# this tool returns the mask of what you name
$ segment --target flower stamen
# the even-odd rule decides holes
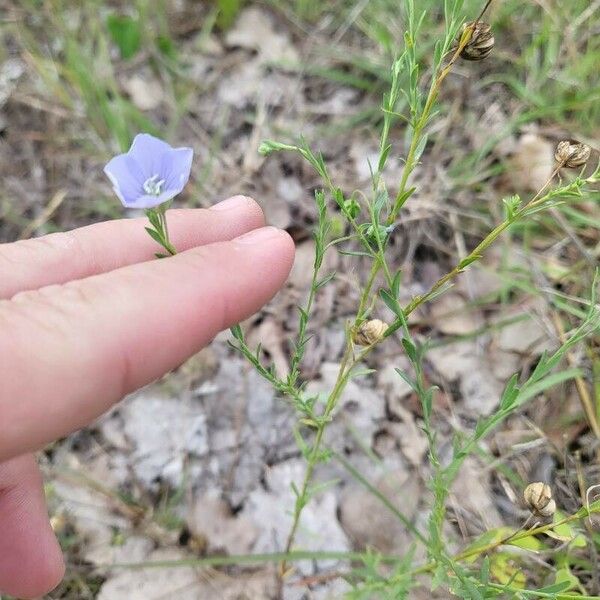
[[[163,187],[165,183],[165,179],[159,179],[159,175],[156,174],[146,180],[143,184],[143,189],[145,193],[151,196],[160,196],[163,190]]]

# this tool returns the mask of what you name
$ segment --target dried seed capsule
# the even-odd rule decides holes
[[[577,168],[585,165],[590,158],[591,150],[590,146],[576,141],[570,141],[566,140],[558,143],[554,156],[556,161],[563,166],[569,168]]]
[[[388,327],[386,323],[378,319],[374,319],[363,322],[353,334],[353,342],[358,345],[365,346],[369,346],[381,340],[383,337]]]
[[[482,60],[489,56],[494,46],[495,42],[494,36],[491,30],[491,26],[484,22],[478,21],[475,25],[469,41],[460,53],[460,57],[466,60],[473,61],[477,61]],[[467,27],[473,26],[473,22],[469,22],[464,24],[457,39],[457,43],[459,44],[463,34]]]
[[[528,485],[524,491],[524,498],[527,505],[531,512],[536,516],[547,518],[553,516],[556,510],[556,504],[552,496],[552,492],[550,486],[542,482],[536,482]]]

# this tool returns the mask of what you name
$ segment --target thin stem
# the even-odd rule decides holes
[[[395,222],[399,212],[406,200],[405,195],[409,178],[413,171],[416,165],[416,153],[422,138],[423,131],[427,124],[431,115],[431,112],[438,95],[441,86],[446,77],[451,71],[453,66],[458,59],[461,53],[469,42],[477,22],[473,22],[466,30],[462,37],[460,42],[448,63],[439,73],[431,85],[423,110],[417,122],[414,127],[414,131],[402,175],[395,201],[391,212],[387,221],[389,226]]]
[[[481,12],[477,18],[475,22],[478,23],[483,17],[486,12],[490,6],[493,0],[488,0]]]
[[[346,366],[351,357],[351,344],[348,344],[343,358],[340,367],[336,383],[328,399],[322,418],[318,423],[316,436],[307,463],[307,468],[303,482],[297,500],[291,529],[288,536],[285,548],[285,553],[289,552],[293,543],[299,524],[302,511],[308,498],[308,488],[316,465],[319,461],[320,452],[327,421],[336,405],[337,399],[342,390],[347,379]],[[280,571],[282,575],[286,572],[286,564],[283,560]],[[348,374],[354,363],[352,362],[348,372]]]
[[[380,267],[379,261],[375,260],[372,265],[366,284],[362,291],[358,309],[357,310],[354,325],[362,318],[368,301],[369,296]]]
[[[514,534],[500,540],[482,546],[464,550],[454,555],[452,560],[457,562],[462,561],[490,553],[506,543],[510,542],[511,545],[523,539],[545,533],[553,528],[579,520],[580,520],[600,511],[600,507],[594,510],[583,507],[582,509],[555,522],[525,530],[521,529],[517,530]],[[402,577],[417,575],[432,571],[437,567],[437,563],[432,561],[402,575]]]
[[[523,217],[531,209],[541,205],[546,201],[547,197],[541,195],[550,184],[563,164],[559,164],[545,183],[531,200],[522,208],[513,215],[506,218],[503,222],[498,225],[462,260],[448,273],[443,276],[435,282],[428,292],[416,297],[408,304],[404,310],[405,318],[417,308],[430,299],[442,288],[464,270],[465,266],[481,257],[481,253],[485,251],[498,237],[516,221]]]
[[[303,319],[300,324],[295,351],[291,361],[290,374],[289,381],[291,386],[295,385],[299,373],[300,365],[303,355],[303,349],[306,342],[306,332],[308,319]],[[306,315],[310,315],[316,294],[319,269],[315,268],[312,276],[309,295],[304,311]]]
[[[172,255],[176,255],[177,251],[170,241],[169,236],[168,226],[167,222],[166,213],[167,208],[163,205],[161,205],[158,211],[160,221],[162,226],[162,231],[164,240],[164,248]]]
[[[395,202],[392,210],[388,218],[388,225],[393,224],[395,222],[399,212],[406,200],[405,195],[409,178],[416,165],[415,158],[416,152],[421,140],[423,131],[427,124],[430,118],[432,109],[439,93],[442,84],[450,72],[464,49],[470,41],[477,24],[487,11],[493,0],[487,0],[477,19],[470,24],[462,34],[461,39],[448,63],[439,73],[431,85],[423,110],[414,128],[414,132],[412,138]]]

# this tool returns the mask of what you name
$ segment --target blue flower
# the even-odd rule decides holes
[[[181,192],[189,180],[193,155],[192,148],[173,148],[165,142],[148,134],[138,134],[127,153],[116,156],[105,166],[104,171],[112,182],[114,191],[125,207],[131,208],[148,209],[158,206],[171,199]]]

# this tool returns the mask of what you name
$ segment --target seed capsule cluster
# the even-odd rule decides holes
[[[564,140],[558,143],[554,155],[556,162],[567,168],[577,168],[585,165],[589,159],[591,154],[591,147],[585,144],[575,141]]]
[[[548,518],[553,516],[556,511],[556,503],[552,496],[552,491],[549,485],[542,482],[536,482],[528,485],[524,491],[524,499],[532,514],[539,517]]]
[[[374,319],[363,322],[353,334],[353,342],[358,345],[365,346],[369,346],[381,340],[383,337],[388,327],[386,323],[378,319]]]
[[[473,61],[479,61],[488,57],[492,51],[495,41],[490,25],[482,21],[479,21],[474,24],[474,28],[471,37],[469,41],[460,53],[460,57],[466,60]],[[456,41],[459,43],[465,30],[469,27],[473,27],[473,22],[469,22],[464,24]]]

